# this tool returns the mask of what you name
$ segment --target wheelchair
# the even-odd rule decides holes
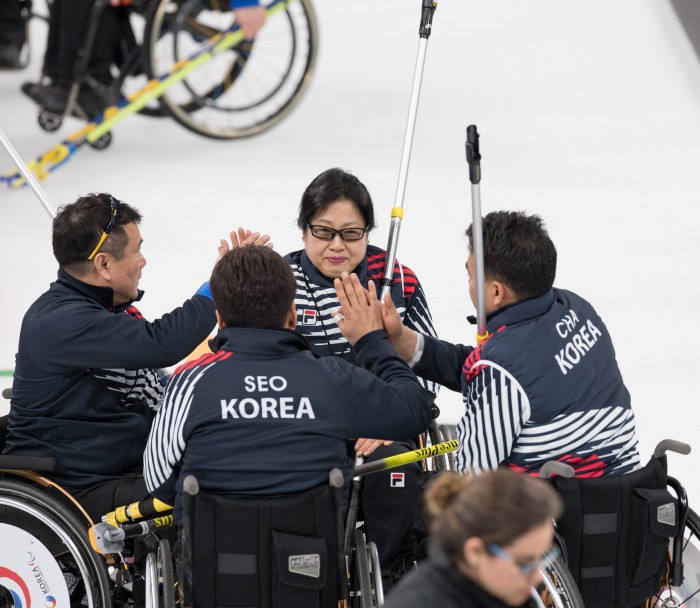
[[[53,459],[0,455],[0,582],[0,608],[16,608],[33,605],[48,606],[87,606],[91,608],[107,608],[112,606],[112,590],[104,560],[92,550],[88,538],[89,518],[69,496],[41,473],[51,473],[54,468]]]
[[[318,45],[318,26],[311,0],[262,0],[261,5],[274,10],[254,40],[244,41],[230,49],[219,51],[183,79],[171,85],[159,99],[139,111],[148,116],[169,116],[189,130],[209,138],[228,139],[252,136],[270,128],[287,116],[309,87],[316,62]],[[107,85],[89,76],[88,66],[102,13],[115,3],[109,0],[96,0],[91,11],[63,113],[57,114],[40,108],[38,122],[43,130],[52,131],[59,129],[66,117],[71,115],[87,120],[94,119],[94,110],[80,102],[80,92],[87,89],[106,106],[129,97],[152,80],[162,78],[175,67],[187,63],[195,53],[215,37],[225,35],[235,23],[228,0],[123,0],[119,3],[128,6],[130,27],[123,35],[120,62],[113,81]],[[111,132],[89,145],[97,149],[105,149],[111,142]]]
[[[566,572],[558,565],[555,572],[546,573],[545,584],[557,580],[564,593],[552,598],[554,606],[585,606],[589,608],[622,608],[634,606],[649,608],[674,608],[700,606],[700,518],[689,508],[685,490],[677,480],[667,475],[667,450],[687,455],[691,449],[688,445],[665,439],[656,448],[647,465],[627,475],[590,478],[576,478],[558,475],[549,479],[564,501],[565,509],[556,526],[556,536],[566,563]]]
[[[350,545],[346,550],[343,537],[343,475],[339,469],[332,469],[328,484],[297,494],[276,497],[250,498],[222,496],[201,490],[195,476],[189,475],[184,480],[182,525],[174,547],[164,540],[146,557],[146,608],[199,607],[217,606],[227,608],[252,606],[282,608],[302,608],[340,606],[359,608],[373,608],[384,603],[381,585],[376,548],[359,529],[352,529]],[[143,513],[142,503],[136,503],[107,515],[106,521],[93,527],[90,533],[93,547],[101,553],[119,552],[127,540],[173,524],[172,514],[139,523],[126,523],[117,529],[110,521],[125,522],[131,510]]]

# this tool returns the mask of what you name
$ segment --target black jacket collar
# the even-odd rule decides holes
[[[252,354],[265,357],[274,358],[296,352],[311,350],[305,339],[293,330],[285,329],[266,329],[226,327],[220,330],[216,336],[208,343],[213,352],[224,350],[247,355]]]
[[[515,324],[542,316],[552,305],[556,299],[555,289],[551,289],[541,296],[519,301],[502,308],[488,315],[486,319],[486,328],[489,334],[494,333],[498,328]],[[475,316],[470,316],[466,317],[471,324],[476,324],[477,320]]]
[[[144,293],[142,290],[138,290],[138,295],[136,299],[116,307],[113,306],[114,294],[112,288],[108,287],[98,286],[86,283],[67,273],[63,268],[59,268],[58,273],[58,282],[67,286],[85,297],[95,301],[108,310],[122,311],[141,299]]]

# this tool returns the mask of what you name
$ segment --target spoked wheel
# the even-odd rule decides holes
[[[109,583],[105,566],[98,554],[91,549],[88,538],[87,525],[83,525],[74,514],[47,493],[27,484],[0,478],[0,600],[0,606],[16,607],[29,605],[104,608],[112,607]]]
[[[567,567],[561,559],[557,559],[541,571],[543,579],[542,589],[540,595],[542,605],[548,608],[584,608],[584,604],[579,591],[573,578]]]
[[[664,585],[654,599],[651,605],[655,608],[700,608],[700,518],[693,510],[689,508],[684,535],[683,550],[683,566],[684,582],[679,586]]]
[[[174,567],[173,558],[169,542],[162,538],[159,543],[157,555],[157,568],[159,583],[159,608],[175,608],[175,590]]]
[[[372,608],[377,605],[373,601],[372,585],[371,580],[369,556],[364,534],[361,530],[356,529],[353,534],[353,541],[351,575],[351,582],[350,605],[353,608]]]
[[[192,72],[183,80],[169,87],[161,99],[162,106],[183,126],[204,136],[220,139],[238,138],[255,135],[271,127],[284,118],[303,95],[310,81],[316,59],[318,42],[318,27],[310,0],[264,0],[264,6],[285,5],[268,18],[264,26],[253,41],[244,41],[230,49],[216,52],[214,56]],[[233,11],[213,10],[221,3],[216,0],[155,0],[148,19],[145,40],[149,76],[153,78],[168,73],[176,63],[190,58],[213,36],[226,32],[234,23]]]

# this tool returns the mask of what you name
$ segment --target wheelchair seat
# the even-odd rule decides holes
[[[201,491],[188,495],[188,486],[193,486],[191,475],[185,480],[184,505],[184,564],[185,604],[197,608],[216,607],[304,608],[336,606],[341,593],[339,557],[339,529],[337,503],[330,485],[323,485],[299,494],[268,498],[244,498],[223,496]]]
[[[669,539],[677,534],[680,520],[677,502],[667,488],[666,456],[653,456],[645,467],[626,475],[591,478],[574,478],[554,477],[550,480],[563,499],[565,507],[563,514],[557,523],[557,533],[562,537],[568,557],[568,565],[587,608],[620,608],[640,604],[655,594],[662,585],[662,577],[666,574]]]

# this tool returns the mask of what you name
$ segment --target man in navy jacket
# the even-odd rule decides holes
[[[231,496],[265,496],[298,493],[327,482],[330,468],[340,467],[349,482],[354,464],[345,447],[348,437],[380,437],[390,439],[419,435],[430,423],[429,397],[411,370],[394,351],[382,328],[381,311],[373,284],[367,297],[356,275],[346,275],[334,282],[337,290],[343,294],[343,333],[355,349],[357,366],[339,358],[315,356],[306,340],[294,331],[297,319],[295,304],[296,282],[291,269],[282,257],[265,247],[237,248],[221,258],[210,279],[221,332],[211,343],[213,352],[178,369],[168,383],[164,403],[156,417],[144,457],[144,473],[149,491],[160,500],[175,505],[176,520],[180,516],[182,482],[188,473],[195,473],[202,489]]]
[[[155,410],[160,406],[164,389],[157,369],[176,364],[208,337],[216,322],[213,302],[206,282],[190,300],[154,322],[146,321],[132,303],[143,296],[138,286],[146,260],[141,252],[140,213],[109,194],[90,194],[60,209],[53,223],[53,252],[59,264],[58,280],[30,306],[22,322],[12,393],[8,436],[4,454],[53,457],[58,467],[51,477],[72,492],[93,518],[145,495],[145,484],[140,476],[143,452]],[[219,255],[229,249],[225,241],[221,241]],[[244,243],[257,241],[257,233]]]
[[[458,426],[460,448],[456,460],[461,471],[493,469],[502,464],[524,473],[535,474],[547,460],[558,460],[572,465],[578,477],[625,474],[639,467],[635,421],[628,392],[621,377],[608,329],[591,305],[577,294],[553,287],[556,270],[556,250],[540,218],[520,212],[492,212],[483,219],[485,290],[488,338],[476,348],[452,344],[415,333],[400,323],[391,302],[385,302],[385,324],[395,346],[406,360],[412,359],[417,375],[462,392],[465,412]],[[467,264],[471,299],[475,303],[475,278],[471,228],[466,231],[471,243]]]

